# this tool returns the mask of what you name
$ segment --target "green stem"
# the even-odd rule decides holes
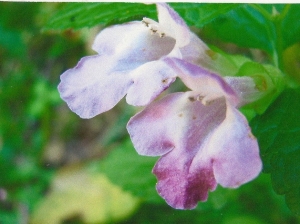
[[[283,57],[283,39],[281,29],[281,22],[282,22],[279,18],[275,18],[273,22],[275,27],[276,35],[276,42],[275,40],[276,45],[275,48],[277,56],[277,64],[276,66],[283,71],[284,70]]]
[[[274,20],[272,15],[260,5],[255,4],[251,4],[252,9],[253,8],[261,14],[264,18],[266,22],[265,27],[267,32],[268,38],[271,44],[272,51],[270,56],[271,56],[274,66],[278,67],[279,65],[278,59],[279,57],[278,53],[276,49],[276,39],[274,34],[274,30],[271,28],[274,28],[274,23],[272,23],[273,21]]]
[[[281,13],[273,16],[272,21],[274,25],[276,34],[276,49],[278,57],[277,60],[278,61],[277,66],[280,70],[284,72],[283,54],[284,48],[283,44],[282,27],[282,22],[288,12],[290,8],[290,5],[286,5]]]
[[[250,6],[262,14],[265,19],[271,21],[272,19],[272,17],[270,13],[262,7],[260,5],[254,4],[250,4]]]
[[[269,12],[259,5],[255,4],[251,4],[251,6],[261,14],[265,19],[267,21],[271,23],[270,26],[266,25],[267,32],[268,34],[268,38],[272,46],[272,50],[273,50],[271,57],[272,57],[273,64],[282,71],[284,71],[283,55],[284,45],[283,47],[282,27],[282,22],[288,12],[290,8],[290,5],[286,5],[283,10],[280,14],[270,14]]]

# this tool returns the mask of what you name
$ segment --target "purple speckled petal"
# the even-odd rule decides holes
[[[212,164],[210,159],[207,155],[207,150],[205,146],[211,134],[225,118],[226,105],[224,98],[220,98],[208,106],[205,106],[199,101],[193,99],[197,95],[193,92],[177,93],[171,94],[158,101],[151,104],[142,111],[133,117],[129,122],[127,128],[136,149],[139,154],[152,156],[163,155],[156,165],[153,171],[158,179],[157,189],[159,193],[172,207],[180,209],[190,209],[194,208],[199,200],[202,201],[206,200],[208,191],[216,188],[216,182],[213,176]],[[194,156],[201,158],[194,162]]]
[[[170,86],[170,84],[174,82],[176,78],[173,70],[166,65],[163,61],[156,61],[147,63],[139,67],[132,72],[130,74],[134,83],[130,87],[127,93],[127,98],[126,96],[127,103],[136,106],[143,106],[148,104],[162,92]]]
[[[175,45],[175,41],[173,38],[169,37],[160,38],[158,35],[151,35],[149,29],[140,22],[135,21],[126,24],[118,25],[113,26],[106,28],[99,33],[96,38],[93,45],[93,49],[100,55],[113,56],[112,60],[118,61],[119,69],[133,69],[147,62],[157,60],[171,52]]]
[[[160,158],[153,169],[153,173],[157,176],[158,181],[156,188],[160,196],[165,199],[168,204],[174,208],[179,209],[192,209],[196,207],[199,201],[206,201],[208,197],[208,192],[216,190],[217,183],[214,177],[213,171],[211,165],[208,161],[202,162],[196,167],[191,168],[191,164],[194,158],[189,157],[187,153],[181,153],[181,154],[174,150],[173,150]]]
[[[182,47],[188,44],[190,40],[190,31],[188,27],[184,21],[179,15],[179,14],[170,7],[165,3],[157,3],[158,17],[159,23],[163,28],[163,29],[167,31],[166,33],[175,39],[176,39],[176,46],[181,47]]]
[[[183,81],[186,86],[192,90],[197,91],[204,101],[209,102],[213,100],[223,96],[233,104],[236,105],[239,103],[239,97],[226,81],[222,77],[207,70],[198,66],[177,58],[165,58],[164,61],[171,67],[177,71],[178,77]]]
[[[234,188],[252,180],[259,174],[262,168],[262,163],[259,154],[259,147],[256,139],[251,132],[250,128],[246,119],[242,114],[227,102],[226,118],[222,123],[215,131],[206,147],[209,148],[209,152],[208,152],[213,159],[213,165],[214,175],[218,183],[225,187],[230,187]]]
[[[81,59],[75,68],[68,70],[61,75],[61,81],[58,87],[59,92],[62,99],[67,102],[69,108],[82,118],[91,118],[114,107],[119,100],[125,96],[127,90],[132,83],[132,81],[128,75],[124,74],[120,71],[118,72],[114,72],[115,67],[111,62],[110,58],[103,56],[91,56],[89,57],[85,57]]]
[[[198,201],[206,201],[209,191],[213,191],[219,182],[222,186],[229,187],[236,187],[251,180],[259,174],[262,165],[260,160],[257,141],[251,133],[250,129],[244,116],[237,110],[223,97],[216,99],[208,105],[204,106],[199,100],[195,100],[198,94],[196,91],[170,94],[158,101],[152,103],[130,120],[127,126],[131,139],[138,153],[142,155],[155,156],[162,155],[152,171],[158,178],[157,189],[158,193],[163,197],[170,206],[179,209],[191,209],[196,207]]]

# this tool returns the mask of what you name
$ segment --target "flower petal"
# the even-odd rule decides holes
[[[224,98],[218,99],[208,106],[204,106],[200,101],[194,100],[195,92],[170,94],[158,101],[151,104],[142,111],[133,117],[129,122],[127,128],[135,147],[139,154],[152,156],[163,155],[156,165],[153,171],[158,179],[157,189],[159,193],[172,207],[180,209],[189,209],[194,208],[199,200],[203,201],[207,199],[208,190],[215,190],[216,184],[213,174],[211,159],[208,155],[206,145],[210,135],[222,122],[225,118],[226,106]]]
[[[177,72],[179,77],[184,83],[188,87],[193,90],[198,92],[204,99],[207,102],[211,101],[224,96],[227,100],[231,101],[232,104],[237,105],[239,102],[239,97],[235,92],[223,78],[218,75],[198,66],[177,58],[165,58],[164,60],[169,66],[174,68]]]
[[[209,152],[213,160],[213,168],[215,177],[218,183],[225,187],[231,187],[233,188],[250,181],[258,175],[262,168],[262,163],[259,154],[259,149],[257,141],[251,132],[250,128],[246,119],[238,110],[228,104],[226,114],[226,118],[218,128],[216,129],[207,146],[210,150]]]
[[[163,56],[167,55],[171,52],[175,45],[175,41],[173,38],[169,37],[160,38],[158,35],[151,35],[149,29],[142,24],[142,22],[136,21],[120,25],[117,25],[106,28],[99,33],[96,38],[93,45],[93,49],[101,55],[113,56],[112,60],[118,61],[118,65],[121,69],[121,63],[123,70],[128,69],[133,69],[139,66],[144,63],[157,60]]]
[[[165,32],[176,40],[176,46],[178,47],[182,47],[188,44],[190,40],[190,31],[188,27],[184,21],[179,15],[179,14],[170,7],[165,3],[157,3],[158,17],[159,23],[163,28],[163,29],[167,31]]]
[[[127,93],[127,98],[126,96],[127,103],[136,106],[143,106],[148,104],[162,92],[170,86],[170,84],[174,82],[176,78],[173,70],[167,66],[164,62],[160,61],[150,62],[145,64],[141,66],[136,69],[130,74],[134,82],[129,89]]]
[[[75,68],[68,70],[61,75],[61,81],[58,87],[59,92],[62,99],[67,102],[69,108],[82,118],[91,118],[114,107],[125,95],[127,90],[132,83],[132,81],[129,76],[121,72],[114,72],[113,69],[114,68],[109,57],[101,56],[92,56],[88,57],[85,57],[81,59]]]
[[[244,116],[237,110],[224,98],[218,98],[208,106],[204,106],[200,101],[194,100],[197,92],[189,92],[185,93],[176,93],[168,95],[160,100],[153,103],[148,106],[141,112],[134,116],[128,123],[127,128],[134,145],[139,154],[153,156],[162,155],[152,171],[158,177],[157,192],[165,199],[168,204],[177,209],[191,209],[196,207],[198,201],[206,201],[209,191],[215,190],[217,182],[226,187],[236,187],[251,180],[258,175],[261,169],[262,165],[259,155],[258,145],[256,139],[251,133],[250,129]]]
[[[194,33],[191,33],[190,36],[190,40],[189,44],[181,48],[180,49],[182,57],[181,59],[185,61],[189,62],[193,64],[200,65],[205,65],[209,66],[212,62],[212,60],[210,56],[209,57],[208,52],[212,52],[211,51],[204,42],[197,37]]]
[[[172,112],[173,108],[178,100],[182,94],[178,93],[169,95],[162,100],[154,102],[148,106],[142,111],[138,113],[130,119],[127,125],[127,129],[130,135],[132,141],[137,151],[140,155],[155,156],[159,156],[164,154],[174,148],[174,142],[172,138],[172,132],[174,129],[174,124],[171,119],[164,119],[167,117],[172,116]]]
[[[205,163],[200,163],[197,167],[191,168],[191,163],[194,159],[190,157],[183,153],[179,153],[175,149],[167,154],[161,157],[154,167],[153,172],[157,177],[158,181],[156,188],[158,192],[166,201],[169,205],[177,209],[194,209],[197,205],[198,201],[206,201],[208,196],[208,192],[215,190],[217,184],[213,174],[213,171],[209,162]]]
[[[238,107],[242,106],[249,103],[253,102],[261,98],[264,93],[263,92],[258,90],[254,81],[251,77],[246,76],[244,77],[224,77],[225,81],[231,86],[238,95],[240,100]]]

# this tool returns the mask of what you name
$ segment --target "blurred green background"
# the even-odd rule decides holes
[[[97,26],[91,29],[67,30],[60,32],[40,32],[48,19],[61,7],[62,3],[20,3],[0,2],[0,223],[120,223],[170,223],[273,224],[293,224],[300,223],[300,219],[291,213],[284,202],[284,198],[274,193],[268,175],[262,174],[255,180],[237,189],[224,189],[220,187],[210,194],[208,202],[199,204],[194,211],[181,211],[170,208],[155,192],[155,178],[150,172],[157,158],[146,158],[137,155],[130,141],[125,127],[128,120],[138,109],[127,106],[123,100],[115,108],[108,112],[89,120],[83,120],[73,113],[60,98],[57,89],[60,74],[75,65],[82,56],[94,54],[90,49],[91,43],[101,27]],[[211,39],[211,43],[229,52],[241,53],[263,61],[265,56],[262,52],[253,51]],[[177,83],[170,91],[181,88],[181,84]],[[206,30],[197,30],[204,36]]]

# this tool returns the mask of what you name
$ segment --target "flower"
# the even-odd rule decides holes
[[[165,3],[157,3],[158,15],[159,23],[145,17],[142,22],[135,21],[120,25],[117,25],[106,28],[99,33],[94,41],[93,48],[99,55],[85,57],[80,60],[76,67],[68,70],[61,75],[61,81],[58,87],[61,98],[66,101],[71,110],[78,114],[81,118],[91,118],[112,108],[127,94],[126,99],[127,103],[136,106],[143,106],[148,104],[175,81],[176,73],[165,63],[161,60],[168,57],[175,57],[183,59],[193,63],[199,63],[203,58],[208,57],[204,52],[208,49],[206,46],[195,34],[191,33],[188,27],[179,15]]]
[[[237,94],[236,90],[254,92],[244,87],[251,79],[230,78],[231,86],[221,77],[197,66],[179,59],[169,58],[164,61],[178,71],[180,79],[193,91],[182,93],[172,93],[157,101],[153,102],[129,120],[127,128],[134,146],[139,154],[149,156],[161,156],[153,170],[158,180],[156,188],[158,192],[170,206],[179,209],[191,209],[196,207],[198,201],[206,201],[209,192],[215,190],[217,184],[227,187],[235,188],[255,178],[260,172],[262,167],[257,140],[252,134],[246,118],[235,108],[244,100],[240,98],[246,95],[242,93]]]

